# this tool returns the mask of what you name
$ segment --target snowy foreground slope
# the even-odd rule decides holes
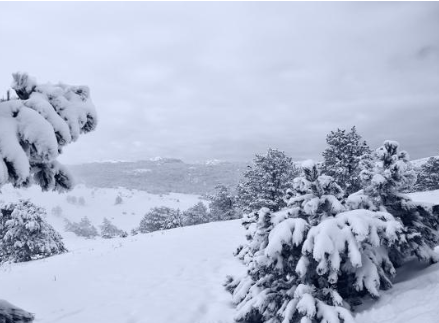
[[[242,272],[242,268],[232,255],[233,248],[242,241],[243,234],[238,220],[176,229],[120,239],[106,240],[101,239],[87,240],[72,238],[66,240],[69,253],[33,262],[9,265],[1,269],[0,274],[1,297],[30,311],[36,313],[36,322],[53,323],[101,322],[118,323],[198,323],[231,322],[233,311],[229,303],[229,296],[223,289],[222,284],[227,273]]]
[[[244,239],[244,233],[238,220],[175,229],[156,233],[132,236],[125,239],[103,239],[87,240],[62,231],[69,253],[27,263],[5,265],[0,268],[0,297],[37,314],[35,322],[44,323],[108,323],[232,323],[234,311],[230,303],[230,295],[224,291],[222,284],[226,275],[243,273],[245,269],[233,256],[232,252]],[[384,293],[377,302],[363,305],[356,317],[357,323],[437,323],[439,316],[439,263],[416,272],[425,266],[414,261],[402,268],[396,278],[394,288]],[[86,212],[93,222],[99,223],[103,216],[116,219],[121,227],[128,230],[135,221],[130,216],[136,218],[145,207],[164,202],[168,205],[192,206],[197,200],[197,196],[152,196],[136,191],[121,191],[126,195],[123,206],[113,204],[116,191],[110,190],[94,192],[94,199],[84,187],[68,194],[82,194],[86,200],[86,207],[61,204],[68,217]],[[65,202],[65,195],[40,195],[35,201],[42,200],[47,207]],[[411,194],[415,200],[426,202],[439,201],[439,191]],[[60,220],[48,214],[48,222],[55,223]],[[4,191],[7,200],[13,197],[12,191]],[[30,194],[35,197],[36,192],[26,191],[20,195]],[[126,214],[121,213],[124,206]]]

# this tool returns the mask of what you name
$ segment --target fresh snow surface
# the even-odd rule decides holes
[[[36,323],[76,323],[80,322],[143,323],[209,323],[230,322],[233,315],[233,309],[230,304],[230,296],[222,286],[226,275],[230,273],[242,272],[243,268],[232,255],[233,247],[242,242],[243,233],[238,220],[176,229],[109,240],[100,239],[88,240],[72,237],[66,240],[70,252],[62,255],[31,262],[2,266],[0,274],[1,297],[27,310],[36,314]]]
[[[88,240],[63,231],[62,220],[49,213],[52,206],[60,205],[65,216],[72,220],[78,220],[86,214],[94,224],[99,225],[104,216],[123,229],[128,230],[135,226],[149,207],[165,205],[184,209],[200,201],[196,195],[173,194],[160,196],[138,191],[122,189],[90,189],[80,186],[67,195],[85,197],[85,206],[67,204],[65,194],[41,193],[36,188],[16,191],[7,186],[2,188],[1,199],[10,200],[20,197],[32,197],[33,202],[49,208],[48,221],[60,231],[70,252],[41,260],[17,264],[7,264],[0,267],[0,297],[20,307],[36,314],[36,323],[104,323],[232,323],[234,312],[231,302],[231,297],[222,287],[226,274],[240,275],[246,270],[232,254],[236,247],[244,241],[244,233],[239,220],[213,223],[109,240],[101,239]],[[439,315],[439,264],[427,267],[414,261],[400,269],[395,279],[394,287],[388,291],[381,291],[381,298],[376,302],[367,302],[360,308],[356,317],[357,323],[437,323]],[[410,194],[415,200],[425,202],[439,202],[439,191]],[[114,200],[119,193],[125,201],[120,205],[114,205]]]

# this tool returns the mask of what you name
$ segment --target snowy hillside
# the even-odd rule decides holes
[[[141,219],[152,207],[162,206],[166,206],[177,209],[186,210],[201,201],[200,196],[187,194],[173,193],[160,195],[146,193],[148,192],[127,189],[123,188],[89,188],[82,185],[76,186],[72,191],[62,194],[55,192],[42,192],[40,188],[36,186],[23,190],[14,190],[10,184],[2,187],[0,196],[0,200],[8,202],[16,201],[20,198],[29,198],[36,204],[47,209],[50,224],[51,223],[59,232],[64,230],[65,219],[75,222],[79,221],[82,217],[87,216],[96,227],[101,224],[104,217],[108,218],[112,222],[117,226],[122,229],[129,232],[133,228],[138,226]],[[77,200],[82,197],[85,201],[85,205],[67,203],[68,197],[73,197]],[[55,216],[51,215],[51,209],[60,205],[62,212],[61,216]],[[119,194],[122,198],[122,204],[115,205],[115,200]]]
[[[234,312],[230,302],[230,296],[222,287],[226,274],[241,274],[246,269],[231,255],[237,246],[244,241],[244,235],[240,220],[201,225],[108,240],[103,239],[87,240],[62,231],[69,253],[26,263],[4,265],[0,270],[1,297],[36,314],[36,323],[112,322],[117,323],[232,323]],[[357,323],[436,323],[439,316],[439,263],[413,275],[413,269],[425,266],[415,262],[403,268],[396,277],[394,288],[382,294],[381,299],[377,303],[363,305],[356,317]],[[132,227],[147,208],[164,203],[168,206],[186,208],[198,202],[198,196],[172,194],[163,196],[153,195],[138,191],[103,189],[93,190],[80,187],[67,195],[84,196],[86,206],[71,205],[66,202],[66,195],[39,193],[33,189],[19,192],[24,197],[32,195],[38,203],[47,207],[60,205],[69,219],[88,215],[94,224],[99,224],[104,216],[111,218],[120,227],[128,230]],[[427,202],[439,201],[439,191],[411,194],[417,200]],[[2,197],[9,199],[17,198],[19,194],[9,187],[4,187]],[[56,216],[49,214],[47,220],[61,230],[60,221]],[[114,205],[114,200],[120,192],[125,202],[121,205]]]

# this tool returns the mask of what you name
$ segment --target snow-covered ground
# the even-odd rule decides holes
[[[88,240],[63,232],[58,217],[48,214],[48,221],[60,228],[70,252],[65,254],[27,263],[11,264],[0,267],[0,297],[36,314],[36,322],[45,323],[109,322],[114,323],[232,323],[234,311],[230,303],[230,296],[224,291],[222,284],[227,274],[241,274],[246,269],[231,255],[236,246],[244,241],[244,233],[238,220],[214,223],[110,240],[99,239]],[[382,293],[382,297],[372,305],[366,303],[356,317],[357,323],[437,323],[439,316],[439,265],[428,266],[414,262],[404,267],[397,275],[393,289]],[[198,202],[198,197],[179,194],[156,196],[138,191],[102,189],[96,190],[80,187],[67,195],[85,197],[86,206],[68,205],[65,194],[41,193],[32,190],[19,193],[23,197],[33,196],[33,201],[46,207],[61,206],[67,218],[87,215],[98,225],[104,216],[114,220],[117,225],[127,230],[134,226],[147,209],[153,206],[166,205],[183,209]],[[414,199],[425,202],[439,202],[439,191],[411,194]],[[7,187],[2,198],[10,200],[19,197],[17,193]],[[114,205],[115,198],[120,192],[124,199],[123,205]]]
[[[77,222],[86,215],[95,226],[102,224],[103,217],[107,218],[118,227],[128,232],[139,225],[141,219],[152,207],[161,206],[166,206],[177,209],[186,210],[201,201],[200,196],[187,194],[173,193],[160,195],[150,194],[146,192],[131,189],[121,188],[116,189],[110,188],[89,188],[82,185],[78,185],[70,192],[61,194],[56,192],[42,192],[39,187],[33,186],[27,189],[19,190],[14,189],[11,185],[6,185],[1,188],[0,201],[16,201],[20,198],[29,199],[36,204],[47,209],[49,222],[59,231],[64,231],[65,219],[70,221]],[[62,214],[59,218],[51,215],[51,209],[59,205],[62,209]],[[84,207],[78,203],[74,204],[68,203],[67,197],[75,197],[77,202],[81,196],[85,202]],[[115,200],[118,195],[122,196],[123,203],[116,205]]]
[[[227,274],[242,271],[242,268],[232,255],[233,247],[241,242],[243,235],[238,220],[176,229],[120,239],[106,240],[101,239],[89,240],[69,238],[67,242],[69,253],[33,262],[9,265],[1,269],[0,274],[1,297],[29,311],[36,313],[36,322],[47,323],[110,322],[115,323],[201,323],[230,322],[234,312],[230,305],[230,297],[223,289],[222,284]]]

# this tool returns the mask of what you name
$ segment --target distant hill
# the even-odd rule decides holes
[[[105,188],[119,187],[123,187],[161,194],[170,192],[192,194],[203,194],[212,192],[217,185],[222,184],[233,189],[236,186],[241,176],[247,165],[246,163],[214,161],[210,161],[203,163],[186,163],[179,159],[167,158],[158,158],[151,160],[140,161],[134,162],[116,161],[100,162],[68,166],[75,177],[77,182],[88,186]]]

